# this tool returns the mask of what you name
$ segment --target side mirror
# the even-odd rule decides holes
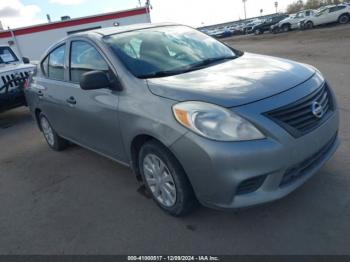
[[[23,57],[22,59],[24,64],[29,64],[30,63],[30,59],[26,57]]]
[[[111,87],[111,83],[106,75],[107,74],[101,71],[91,71],[83,74],[82,75],[80,81],[80,85],[83,90],[93,90],[105,88],[109,88]]]

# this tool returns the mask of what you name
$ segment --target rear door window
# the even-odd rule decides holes
[[[341,10],[345,8],[345,6],[337,6],[330,8],[330,12],[329,10],[330,14],[331,12],[335,12]]]
[[[51,79],[57,80],[64,81],[64,70],[65,54],[65,50],[66,46],[62,45],[50,53],[48,59],[48,69],[47,76]],[[43,65],[45,64],[45,60],[44,59]]]

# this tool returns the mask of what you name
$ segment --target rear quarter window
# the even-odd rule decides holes
[[[46,76],[48,76],[48,68],[49,60],[49,56],[47,56],[43,61],[41,64],[41,69],[42,73]]]

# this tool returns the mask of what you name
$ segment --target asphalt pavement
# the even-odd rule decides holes
[[[143,194],[138,183],[129,169],[83,148],[72,146],[68,150],[58,153],[49,149],[25,107],[0,114],[0,254],[214,254],[350,254],[350,151],[350,25],[302,32],[292,32],[288,34],[239,37],[224,40],[237,48],[248,51],[283,57],[314,65],[322,71],[336,92],[341,114],[340,136],[342,143],[334,157],[306,184],[282,200],[266,205],[233,212],[216,211],[201,207],[191,215],[183,218],[174,218],[164,213],[148,198]]]

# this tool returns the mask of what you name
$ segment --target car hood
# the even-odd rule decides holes
[[[282,20],[277,24],[282,24],[286,22],[288,22],[294,20],[294,17],[286,17],[286,18]]]
[[[246,53],[236,59],[203,69],[173,76],[149,79],[147,80],[150,91],[154,94],[163,97],[178,101],[187,101],[191,100],[202,101],[212,103],[226,107],[233,107],[249,103],[266,98],[285,91],[298,85],[304,82],[310,78],[315,74],[315,69],[310,66],[279,58]]]
[[[35,67],[35,65],[29,64],[25,64],[20,63],[16,64],[1,64],[0,67],[0,73],[4,73],[12,71],[30,71],[34,69]]]

